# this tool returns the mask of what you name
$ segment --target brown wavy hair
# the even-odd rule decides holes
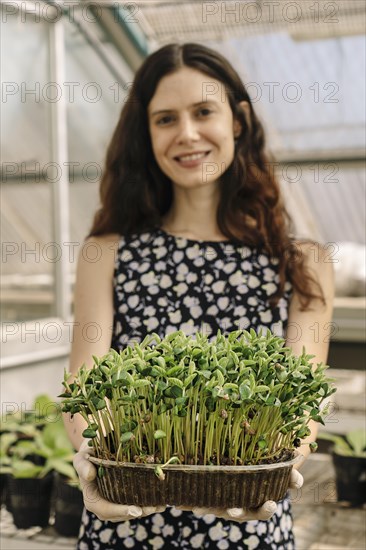
[[[168,211],[172,203],[173,194],[171,181],[160,169],[154,157],[149,131],[147,109],[161,78],[185,66],[195,69],[224,84],[234,117],[241,123],[242,131],[236,142],[234,160],[220,178],[220,200],[217,213],[218,226],[223,235],[235,242],[261,248],[279,260],[279,290],[270,298],[270,304],[273,308],[284,293],[285,282],[289,279],[299,295],[302,310],[306,310],[313,299],[319,299],[325,302],[321,288],[306,268],[301,247],[291,237],[292,221],[284,206],[280,192],[280,188],[271,168],[275,159],[265,152],[265,136],[263,128],[255,113],[248,93],[238,74],[226,59],[217,52],[200,44],[187,43],[166,45],[153,53],[147,58],[137,72],[107,151],[105,168],[100,187],[101,206],[95,215],[89,237],[112,233],[128,236],[161,227],[163,217]],[[243,100],[249,103],[250,113],[248,120],[239,104]]]

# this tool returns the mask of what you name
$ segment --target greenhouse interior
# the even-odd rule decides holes
[[[337,388],[328,405],[328,414],[319,429],[318,451],[310,456],[301,469],[305,481],[301,490],[290,490],[297,550],[327,550],[362,549],[366,547],[365,499],[355,505],[339,498],[329,434],[344,439],[352,431],[365,434],[365,306],[366,302],[365,183],[365,74],[366,62],[365,31],[366,13],[364,0],[308,1],[215,1],[146,0],[122,1],[2,0],[1,45],[2,87],[1,120],[1,232],[2,236],[1,317],[2,349],[1,368],[2,438],[11,431],[5,426],[19,418],[32,418],[38,396],[49,396],[51,401],[59,402],[64,371],[68,371],[74,323],[73,295],[78,257],[99,205],[99,186],[104,168],[106,151],[139,67],[150,54],[169,43],[197,43],[218,51],[235,67],[248,91],[254,110],[266,134],[266,145],[274,160],[271,167],[279,182],[285,206],[293,221],[295,238],[314,240],[312,251],[316,263],[321,245],[328,263],[333,265],[335,292],[327,366]],[[77,536],[57,533],[53,510],[46,526],[16,527],[7,500],[7,487],[1,509],[1,549],[75,549]],[[147,546],[129,537],[124,544],[101,548],[173,548],[158,528]],[[224,538],[211,546],[182,544],[186,548],[239,548]],[[364,496],[366,447],[362,447],[359,460],[363,460],[363,474],[358,480]],[[9,449],[1,443],[1,466],[8,465]],[[18,427],[17,438],[28,438],[26,430]],[[90,326],[90,338],[98,338],[98,328]],[[289,550],[294,546],[281,544],[267,547]],[[263,548],[247,539],[247,549]],[[314,320],[314,339],[319,338],[319,326]]]

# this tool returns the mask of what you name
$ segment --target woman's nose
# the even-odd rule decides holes
[[[194,140],[199,139],[199,133],[197,124],[192,118],[187,116],[188,117],[181,117],[178,128],[178,141],[190,141]]]

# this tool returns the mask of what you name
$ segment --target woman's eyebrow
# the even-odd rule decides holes
[[[151,116],[153,116],[164,113],[169,113],[174,112],[177,110],[175,109],[161,109],[163,110],[153,111],[151,114]],[[202,101],[192,104],[191,107],[196,107],[205,104],[205,105],[212,104],[217,104],[217,102],[208,100],[204,101]]]

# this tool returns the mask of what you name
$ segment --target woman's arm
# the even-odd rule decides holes
[[[304,346],[307,353],[315,356],[312,360],[315,367],[319,363],[326,363],[327,361],[332,321],[334,293],[334,284],[333,265],[327,258],[326,249],[318,243],[316,249],[307,243],[297,243],[305,259],[305,263],[312,275],[319,283],[326,301],[325,305],[319,300],[313,300],[310,305],[310,310],[300,311],[300,303],[298,294],[294,292],[290,303],[288,323],[286,334],[286,346],[291,347],[295,355],[301,355]],[[309,442],[316,440],[318,424],[312,421],[309,426],[311,430],[311,435],[302,441]],[[307,444],[301,447],[301,454],[307,457],[310,451]]]
[[[75,311],[73,340],[70,361],[70,369],[72,374],[76,374],[77,370],[83,363],[91,367],[93,363],[92,355],[98,356],[105,355],[111,346],[113,323],[113,279],[115,260],[119,239],[119,235],[109,235],[86,240],[79,257],[75,289],[74,307]],[[100,519],[115,522],[127,521],[164,511],[167,506],[155,507],[144,507],[115,504],[102,498],[98,491],[96,480],[97,470],[87,458],[91,451],[81,434],[87,423],[76,413],[72,420],[69,415],[64,415],[66,429],[75,448],[79,450],[74,457],[74,465],[79,477],[82,490],[85,507]],[[97,256],[97,261],[91,261]]]
[[[93,365],[92,355],[99,356],[106,354],[111,344],[113,321],[113,275],[119,237],[116,233],[104,236],[89,238],[83,245],[79,255],[74,295],[74,326],[70,360],[70,372],[74,375],[83,363],[90,367]],[[80,415],[75,415],[72,420],[68,413],[64,418],[65,425],[69,436],[75,448],[78,450],[83,440],[81,433],[87,425]]]

